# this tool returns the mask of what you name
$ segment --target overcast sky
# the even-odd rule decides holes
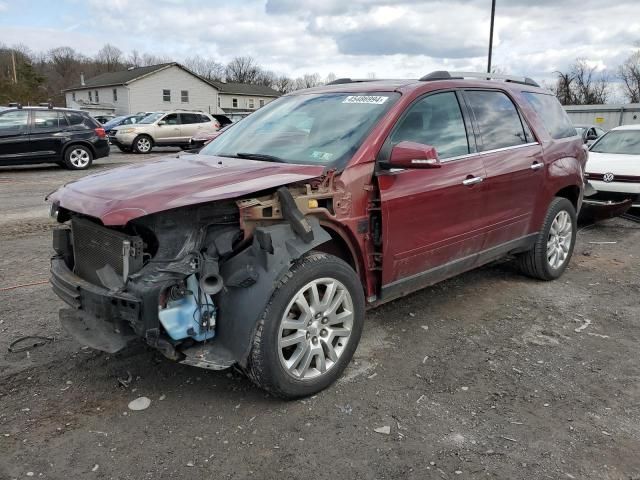
[[[0,0],[0,42],[10,45],[22,42],[35,51],[45,51],[52,47],[68,45],[90,56],[108,41],[127,53],[132,50],[170,56],[178,60],[196,54],[212,57],[223,63],[235,56],[252,55],[266,68],[293,76],[314,72],[324,75],[332,72],[339,76],[364,77],[373,72],[379,78],[418,77],[432,70],[485,70],[491,0],[236,0],[46,0]],[[563,69],[579,56],[600,68],[616,69],[640,42],[640,0],[498,0],[493,63],[508,72],[522,74],[543,80],[552,78],[553,71]]]

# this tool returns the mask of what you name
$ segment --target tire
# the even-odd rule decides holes
[[[132,149],[135,153],[148,154],[153,147],[153,139],[147,135],[140,135],[135,138],[132,144]]]
[[[364,321],[365,303],[363,288],[357,275],[349,265],[336,257],[318,252],[311,252],[294,263],[278,282],[269,302],[258,324],[254,338],[247,369],[248,376],[258,386],[279,397],[290,399],[312,395],[326,388],[339,378],[353,356],[361,335]],[[302,296],[307,301],[307,314],[297,301]],[[313,300],[314,285],[318,301]]]
[[[521,254],[517,260],[522,273],[534,278],[547,281],[559,278],[565,270],[571,258],[575,244],[577,231],[576,211],[572,203],[565,198],[556,197],[551,203],[548,210],[541,230],[532,249]]]
[[[83,170],[88,168],[91,166],[93,159],[93,154],[89,147],[82,145],[71,145],[65,150],[63,163],[66,168],[72,170]]]
[[[125,147],[118,147],[119,150],[124,153],[129,153],[133,150],[131,148]]]

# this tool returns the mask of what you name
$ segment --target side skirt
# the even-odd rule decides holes
[[[393,282],[382,286],[380,298],[376,305],[401,297],[413,292],[488,263],[508,255],[523,252],[533,247],[538,233],[534,233],[463,258],[458,259],[443,265]]]

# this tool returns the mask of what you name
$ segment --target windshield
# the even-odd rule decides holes
[[[598,153],[625,154],[636,155],[640,155],[640,130],[621,130],[617,131],[611,131],[602,136],[592,147],[590,151]]]
[[[110,127],[118,125],[120,121],[127,117],[125,116],[118,116],[120,117],[116,117],[110,120],[103,125],[105,127]]]
[[[290,163],[342,166],[350,159],[359,147],[369,131],[378,120],[401,95],[393,92],[352,94],[348,93],[327,93],[286,96],[270,103],[241,121],[214,142],[205,147],[200,153],[208,155],[251,158]]]
[[[153,123],[165,114],[161,112],[159,113],[154,113],[147,116],[138,122],[140,124],[149,124]]]

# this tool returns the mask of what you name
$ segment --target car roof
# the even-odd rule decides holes
[[[612,131],[625,130],[640,130],[640,124],[633,124],[629,125],[625,125],[616,127],[612,129]]]
[[[10,107],[6,110],[2,110],[2,112],[17,110],[31,110],[46,111],[50,110],[55,111],[71,112],[76,113],[87,114],[89,113],[81,110],[61,107],[51,107],[53,108],[38,106],[24,106],[19,108],[17,107]]]
[[[351,79],[347,78],[337,80],[326,85],[292,92],[288,94],[292,96],[304,94],[327,93],[395,92],[406,93],[419,89],[430,90],[437,90],[449,88],[497,88],[551,94],[548,90],[542,88],[532,80],[524,77],[516,77],[505,75],[470,72],[444,72],[438,71],[426,75],[420,79]]]

